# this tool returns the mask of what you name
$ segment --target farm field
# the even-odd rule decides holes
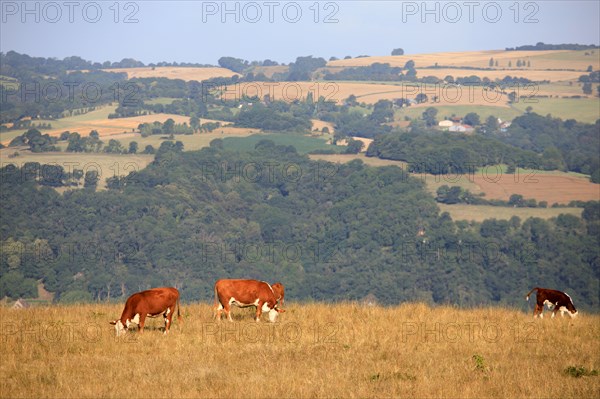
[[[111,138],[119,139],[121,137],[141,136],[132,134],[141,123],[152,123],[156,121],[163,122],[170,118],[177,123],[189,123],[189,117],[181,115],[161,113],[124,118],[108,119],[108,114],[114,112],[114,107],[105,107],[86,114],[63,118],[58,120],[46,121],[43,120],[35,122],[48,122],[52,124],[52,129],[42,131],[43,134],[48,134],[52,136],[59,136],[63,131],[77,132],[84,136],[89,135],[90,131],[97,130],[101,138],[105,138],[108,136],[116,136]],[[238,134],[243,135],[249,132],[255,132],[259,129],[253,129],[237,128],[225,126],[217,131],[223,131],[223,134]],[[15,137],[24,133],[26,130],[6,132],[0,135],[1,142],[6,145]],[[220,122],[224,125],[229,125],[231,122],[218,121],[202,118],[200,123],[215,122]]]
[[[439,96],[439,105],[493,105],[499,107],[507,107],[507,96],[500,93],[484,91],[482,87],[471,88],[450,86],[448,87],[407,82],[394,84],[390,83],[356,82],[338,81],[320,81],[316,82],[246,82],[227,87],[221,98],[225,100],[238,100],[242,95],[263,97],[266,93],[271,93],[273,98],[279,100],[291,101],[305,99],[310,91],[315,99],[323,96],[326,100],[335,101],[340,104],[351,95],[356,95],[358,102],[373,104],[382,99],[391,100],[404,97],[411,98],[422,92],[430,97]],[[426,102],[415,106],[429,106]]]
[[[265,139],[271,140],[278,145],[292,145],[296,148],[297,152],[303,154],[315,150],[336,150],[336,148],[343,151],[344,147],[337,147],[327,144],[325,138],[307,136],[307,135],[288,133],[264,133],[262,134],[255,134],[245,137],[228,137],[223,139],[223,145],[225,149],[237,151],[248,151],[253,150],[258,142]]]
[[[131,172],[143,169],[154,159],[154,155],[138,154],[121,154],[56,152],[48,153],[32,153],[28,150],[19,150],[19,157],[9,158],[9,154],[13,154],[16,148],[5,148],[0,150],[0,157],[3,167],[9,164],[13,164],[19,168],[28,162],[38,162],[43,165],[50,164],[63,166],[64,170],[68,172],[74,169],[79,169],[85,172],[89,170],[97,170],[99,175],[98,189],[104,189],[106,186],[106,179],[115,175],[124,176]],[[83,187],[83,179],[80,186]]]
[[[199,81],[205,80],[216,77],[228,77],[240,75],[228,69],[219,67],[208,67],[204,68],[196,67],[139,67],[137,68],[117,68],[103,69],[107,72],[122,73],[127,73],[128,79],[137,78],[150,78],[154,77],[158,78],[181,79],[181,80],[190,81],[194,80]]]
[[[130,333],[117,339],[108,322],[119,317],[123,305],[96,304],[32,308],[23,310],[0,309],[3,329],[0,396],[13,398],[150,397],[270,398],[293,397],[338,397],[355,398],[403,397],[420,398],[443,397],[477,398],[486,397],[556,397],[593,398],[600,389],[600,377],[594,376],[575,378],[564,371],[571,367],[583,367],[589,372],[600,369],[600,316],[582,313],[577,318],[531,319],[532,305],[524,301],[521,309],[491,308],[486,307],[464,310],[448,307],[430,307],[421,303],[406,303],[395,307],[363,306],[356,303],[310,304],[286,303],[286,311],[275,324],[252,322],[250,309],[234,309],[234,322],[215,322],[209,304],[183,304],[183,324],[175,319],[169,335],[162,335],[162,320],[150,319],[143,334]],[[514,295],[525,295],[528,287]]]
[[[473,177],[473,183],[479,187],[480,192],[485,192],[485,199],[495,199],[508,200],[511,194],[519,194],[528,199],[534,198],[538,201],[547,201],[549,206],[555,203],[560,204],[567,204],[572,200],[589,201],[600,201],[600,185],[590,182],[589,178],[576,176],[560,172],[546,173],[539,173],[535,170],[513,175],[503,174],[497,175],[493,167],[486,173],[475,173]]]
[[[528,79],[534,81],[548,81],[552,82],[574,80],[578,79],[584,72],[577,70],[560,70],[556,71],[550,70],[538,70],[526,68],[512,69],[475,70],[471,69],[446,68],[416,68],[417,72],[417,77],[422,78],[426,76],[433,76],[443,80],[448,75],[456,78],[461,77],[476,76],[482,79],[487,78],[493,81],[497,79],[502,79],[508,76],[516,76]]]
[[[566,204],[574,200],[586,201],[595,200],[600,200],[600,185],[590,182],[588,176],[574,173],[568,173],[556,171],[540,171],[519,169],[516,174],[506,174],[503,167],[491,167],[478,170],[473,175],[447,175],[413,174],[413,176],[423,181],[430,192],[435,196],[437,189],[443,185],[458,186],[475,194],[484,193],[486,199],[508,200],[511,194],[519,194],[528,199],[536,199],[536,201],[547,201],[549,206],[555,203]],[[394,165],[406,170],[406,162],[367,157],[363,154],[350,155],[342,154],[312,154],[310,159],[319,159],[339,163],[345,163],[358,158],[370,166],[383,166]]]
[[[518,216],[522,220],[534,217],[545,219],[556,217],[561,214],[570,214],[581,218],[583,209],[574,207],[560,208],[519,208],[479,205],[457,204],[453,205],[441,204],[437,204],[442,212],[448,212],[453,220],[463,220],[481,222],[487,219],[493,219],[508,220],[514,216]]]
[[[564,120],[570,119],[574,119],[581,122],[594,123],[600,118],[600,102],[597,96],[596,98],[574,98],[570,99],[558,98],[532,98],[512,104],[514,109],[524,112],[527,107],[531,106],[534,112],[544,116],[550,114],[554,117],[558,117]]]
[[[517,60],[530,61],[532,67],[527,70],[544,70],[548,69],[563,70],[571,69],[581,71],[585,71],[590,64],[594,70],[600,69],[600,60],[597,54],[592,54],[588,51],[557,50],[535,51],[517,51],[490,50],[484,51],[447,52],[414,54],[407,54],[400,56],[379,56],[329,61],[327,65],[333,67],[347,67],[366,66],[375,63],[388,63],[392,66],[402,67],[410,60],[414,60],[416,68],[420,68],[438,65],[443,66],[483,68],[489,68],[489,61],[491,57],[497,60],[499,69],[504,69],[512,75],[518,75],[519,71],[516,67]],[[510,60],[514,69],[507,67]],[[587,51],[591,55],[584,55]]]

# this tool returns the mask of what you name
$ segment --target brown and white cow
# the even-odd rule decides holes
[[[133,294],[127,300],[120,319],[110,322],[115,328],[117,336],[127,331],[131,324],[138,324],[140,333],[142,334],[146,317],[156,317],[163,313],[165,324],[165,335],[169,330],[175,309],[177,303],[177,315],[180,322],[182,321],[180,313],[179,296],[179,292],[176,288],[170,287],[163,287],[161,288],[155,288]]]
[[[283,284],[282,285],[279,281],[271,286],[275,295],[277,302],[282,306],[284,305],[284,301],[285,291]]]
[[[539,314],[539,318],[543,318],[543,311],[544,305],[547,305],[549,309],[554,308],[552,315],[553,319],[559,310],[564,318],[564,312],[568,311],[570,317],[575,317],[578,313],[569,295],[561,291],[535,287],[527,294],[526,299],[529,300],[529,296],[535,291],[537,291],[536,296],[536,304],[534,310],[534,318]]]
[[[268,312],[270,322],[275,322],[279,312],[284,312],[284,310],[278,308],[276,295],[273,288],[267,282],[255,280],[229,279],[221,279],[216,282],[214,287],[215,295],[214,307],[216,312],[216,319],[221,321],[221,316],[223,309],[229,321],[233,321],[231,315],[231,304],[240,307],[256,306],[256,321],[259,322],[262,312]]]

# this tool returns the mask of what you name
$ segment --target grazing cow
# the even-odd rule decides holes
[[[285,292],[284,287],[279,281],[271,286],[275,295],[277,301],[282,307],[284,304],[284,298]]]
[[[527,294],[526,299],[529,300],[529,296],[535,291],[537,291],[536,296],[536,304],[534,310],[534,318],[539,314],[539,318],[543,318],[543,311],[544,305],[547,305],[549,309],[554,308],[552,315],[553,319],[559,310],[564,318],[564,312],[568,311],[570,317],[575,317],[578,313],[573,304],[571,297],[567,294],[560,291],[535,287]]]
[[[270,322],[275,322],[279,312],[284,312],[284,310],[278,308],[276,295],[273,288],[267,283],[263,281],[253,280],[225,279],[221,279],[216,282],[214,287],[215,295],[214,307],[216,312],[216,319],[221,321],[221,316],[223,309],[229,321],[233,321],[231,315],[231,305],[234,304],[239,307],[256,306],[256,321],[259,322],[262,312],[268,312]]]
[[[177,312],[178,320],[181,322],[179,299],[179,292],[176,288],[170,287],[163,287],[161,288],[155,288],[133,294],[127,300],[120,319],[110,322],[115,328],[117,336],[126,332],[132,323],[138,324],[140,333],[142,334],[146,317],[157,317],[162,313],[165,321],[165,335],[169,330],[175,309],[177,303]]]

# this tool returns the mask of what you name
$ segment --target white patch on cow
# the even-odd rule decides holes
[[[267,312],[271,311],[271,309],[268,304],[268,303],[265,302],[262,306],[262,310],[263,312]]]
[[[564,313],[568,311],[566,307],[565,306],[561,306],[559,309],[559,310],[561,313],[561,317],[564,317]]]
[[[574,313],[569,312],[569,316],[572,318],[574,318],[578,315],[578,311],[577,311]]]
[[[221,310],[224,309],[223,305],[219,302],[217,310]]]
[[[278,316],[278,313],[276,309],[271,309],[268,314],[269,314],[269,321],[271,322],[275,322]]]
[[[549,308],[547,309],[552,309],[554,307],[554,303],[553,305],[549,300],[545,300],[543,304],[547,306]]]
[[[543,313],[540,313],[539,316],[542,320],[543,318]]]
[[[138,313],[136,313],[134,317],[131,321],[134,323],[139,325],[140,321],[140,314]]]
[[[115,325],[115,329],[117,337],[118,335],[119,337],[121,333],[125,333],[127,330],[121,321],[122,320],[118,320]]]
[[[171,312],[170,309],[171,308],[167,308],[165,315],[167,315]]]
[[[237,300],[233,297],[231,297],[229,301],[229,304],[232,305],[232,304],[237,306],[240,307],[258,306],[258,303],[261,301],[257,298],[254,302],[248,303],[244,303]]]

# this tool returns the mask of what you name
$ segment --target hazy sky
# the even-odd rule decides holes
[[[147,63],[163,61],[192,62],[216,64],[219,57],[227,55],[250,60],[270,59],[287,63],[302,55],[312,55],[326,58],[363,55],[389,55],[392,49],[402,47],[407,54],[428,52],[496,49],[540,42],[598,44],[600,36],[599,26],[600,14],[599,1],[458,1],[454,2],[368,1],[232,1],[76,1],[66,0],[30,2],[1,0],[0,52],[12,50],[34,56],[62,58],[73,55],[97,62],[134,58]]]

